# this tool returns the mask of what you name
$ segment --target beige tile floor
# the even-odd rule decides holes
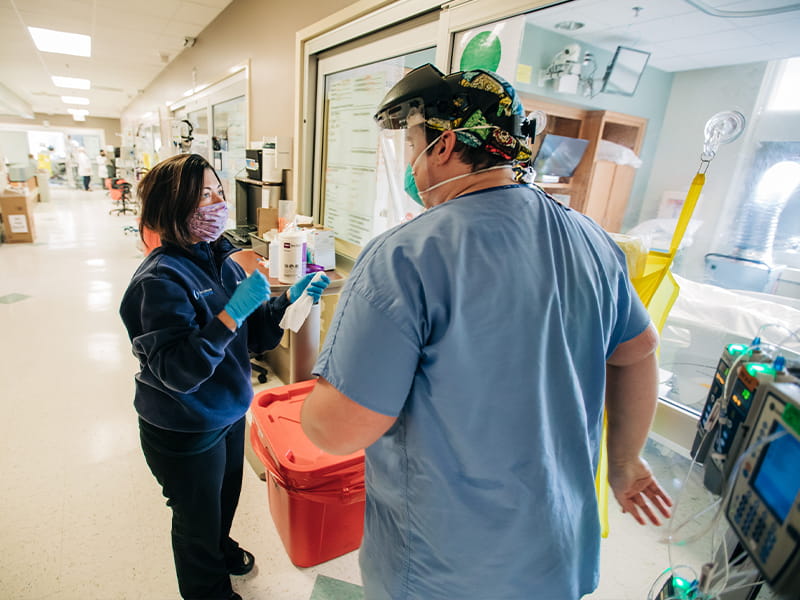
[[[52,188],[50,202],[36,204],[35,217],[38,238],[34,244],[0,244],[0,301],[0,383],[0,476],[2,483],[0,597],[7,599],[178,599],[169,543],[170,513],[141,455],[132,400],[135,363],[116,309],[127,282],[141,259],[136,237],[123,228],[135,226],[135,216],[109,216],[110,201],[103,192]],[[286,556],[269,515],[265,484],[246,466],[241,502],[234,525],[234,535],[257,556],[258,572],[237,580],[235,586],[247,600],[308,600],[318,574],[359,584],[356,552],[307,570],[294,567]],[[658,541],[664,530],[638,526],[611,503],[611,536],[603,542],[601,585],[590,600],[632,600],[645,598],[652,582],[669,562],[665,546]],[[665,485],[675,494],[689,462],[654,443],[647,450]],[[707,550],[699,546],[674,550],[673,559],[698,567]],[[708,502],[702,491],[687,492],[684,507]],[[273,376],[266,386],[280,384]]]

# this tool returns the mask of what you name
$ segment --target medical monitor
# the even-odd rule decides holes
[[[765,451],[752,484],[753,489],[760,497],[771,511],[781,522],[785,521],[800,490],[800,479],[797,475],[797,470],[800,463],[800,441],[792,435],[780,424],[776,424],[772,434],[782,434],[771,443]]]
[[[629,96],[633,96],[649,59],[650,53],[618,45],[614,56],[606,71],[603,80],[602,92]]]
[[[569,177],[573,175],[583,156],[589,143],[588,140],[550,134],[546,134],[532,166],[540,179]]]
[[[800,582],[800,472],[797,466],[800,462],[800,384],[793,382],[762,383],[766,393],[750,436],[746,441],[738,466],[731,475],[729,498],[725,512],[727,518],[741,545],[778,598],[796,600]]]

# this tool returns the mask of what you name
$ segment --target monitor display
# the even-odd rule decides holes
[[[800,471],[796,468],[800,461],[800,441],[780,425],[776,425],[774,433],[785,432],[785,434],[771,442],[764,452],[762,459],[752,483],[753,488],[769,508],[781,522],[785,521],[800,490]]]
[[[618,46],[614,56],[606,71],[603,81],[602,92],[630,96],[634,95],[651,53],[622,46]]]
[[[550,134],[546,134],[543,140],[542,144],[534,162],[533,167],[539,178],[550,178],[571,177],[579,164],[589,143],[587,140]]]

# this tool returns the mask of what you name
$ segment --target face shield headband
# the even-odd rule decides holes
[[[421,98],[415,98],[392,107],[377,114],[375,118],[379,129],[389,130],[408,129],[416,125],[424,125],[430,129],[442,132],[453,131],[457,133],[457,139],[468,146],[480,149],[490,154],[506,160],[525,163],[531,160],[531,152],[528,146],[520,139],[501,126],[490,122],[483,114],[481,110],[476,110],[467,119],[448,120],[432,117],[426,117],[424,103]],[[521,129],[526,134],[527,120],[521,127],[515,120],[514,129]]]
[[[415,98],[400,103],[380,112],[374,117],[379,129],[386,130],[408,129],[413,126],[425,123],[424,110],[424,101],[420,98]]]

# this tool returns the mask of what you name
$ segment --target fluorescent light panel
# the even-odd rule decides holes
[[[51,76],[54,86],[65,88],[80,89],[88,90],[91,87],[90,80],[81,78],[68,77],[62,76]]]
[[[61,96],[61,100],[66,104],[85,105],[89,105],[89,99],[84,97],[65,96]]]
[[[67,109],[67,112],[70,113],[75,121],[85,121],[86,117],[89,113],[89,111],[85,109]]]
[[[78,34],[34,27],[28,27],[30,33],[37,48],[41,51],[87,57],[91,57],[91,37],[83,34]]]

